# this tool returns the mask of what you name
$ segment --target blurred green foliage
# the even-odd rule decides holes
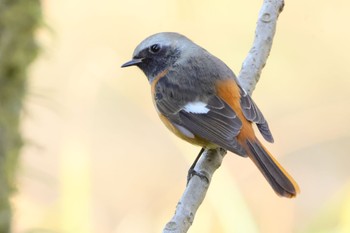
[[[0,188],[0,232],[11,232],[11,208],[9,199],[11,194],[15,188],[15,174],[19,152],[23,143],[19,130],[21,111],[26,92],[27,80],[27,70],[28,66],[35,58],[38,53],[38,47],[35,38],[36,30],[41,22],[41,5],[39,0],[0,0]]]

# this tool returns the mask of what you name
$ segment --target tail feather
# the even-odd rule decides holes
[[[248,139],[246,142],[248,155],[256,165],[265,177],[270,184],[274,190],[278,195],[291,198],[296,196],[299,191],[299,188],[297,184],[294,180],[273,157],[264,147],[257,139],[253,140]]]

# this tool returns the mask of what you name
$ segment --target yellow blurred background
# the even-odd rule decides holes
[[[137,68],[121,69],[119,65],[129,60],[136,45],[147,36],[162,31],[175,31],[184,34],[223,60],[238,74],[242,63],[252,43],[257,17],[262,1],[230,1],[168,0],[133,1],[62,0],[58,1],[42,1],[46,26],[37,33],[43,52],[30,71],[30,84],[22,126],[27,145],[23,148],[18,178],[18,193],[13,197],[14,211],[14,232],[111,233],[149,233],[160,232],[166,222],[171,218],[178,200],[184,190],[187,170],[200,149],[177,139],[160,123],[152,104],[148,82],[143,74]],[[272,51],[253,96],[269,122],[276,143],[266,145],[298,182],[302,193],[294,200],[278,198],[251,161],[229,153],[225,158],[222,166],[215,174],[207,195],[189,232],[194,233],[277,233],[350,232],[350,64],[349,1],[287,1],[279,20]]]

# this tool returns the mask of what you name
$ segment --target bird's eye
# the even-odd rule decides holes
[[[159,52],[161,48],[159,44],[152,44],[154,45],[150,46],[150,49],[149,49],[151,53],[158,53]]]

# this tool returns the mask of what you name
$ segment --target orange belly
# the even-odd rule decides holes
[[[207,148],[214,148],[219,147],[195,135],[192,137],[187,136],[182,132],[168,120],[165,116],[160,113],[158,113],[158,114],[160,118],[167,128],[177,136],[182,139],[194,145],[195,145]]]

